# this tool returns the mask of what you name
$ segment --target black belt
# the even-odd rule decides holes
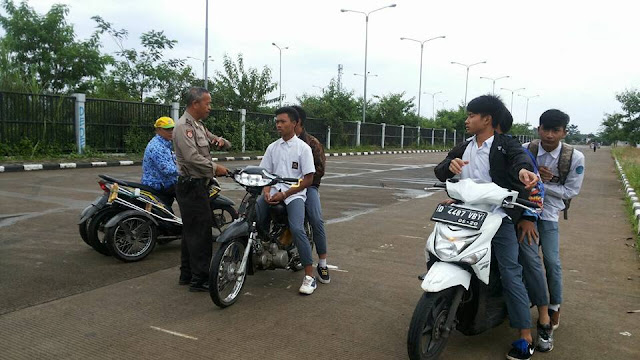
[[[210,183],[211,179],[206,177],[200,178],[179,175],[178,177],[178,181],[183,183],[185,182],[189,182],[193,183],[197,182],[201,182],[207,185]]]

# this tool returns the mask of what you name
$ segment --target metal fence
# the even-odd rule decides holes
[[[0,92],[0,145],[7,151],[16,151],[16,148],[25,147],[55,148],[56,151],[73,151],[75,142],[74,116],[74,97],[42,95],[8,92]]]
[[[96,150],[109,152],[138,151],[143,150],[147,143],[154,136],[153,124],[159,117],[171,115],[171,106],[151,103],[130,102],[111,100],[86,98],[86,137],[87,145]]]
[[[0,92],[0,146],[7,149],[26,140],[28,147],[36,144],[52,147],[61,151],[72,152],[75,147],[75,122],[77,105],[75,97],[63,96],[37,95],[20,93]],[[141,152],[153,135],[153,122],[162,115],[176,118],[182,114],[184,107],[180,108],[177,103],[170,105],[120,101],[88,98],[84,102],[84,133],[86,137],[86,145],[95,150],[107,152]],[[331,122],[325,119],[308,118],[304,126],[309,133],[319,139],[327,148],[364,146],[369,147],[449,147],[463,140],[464,135],[449,130],[354,122]],[[263,151],[270,143],[278,138],[273,114],[246,112],[238,110],[218,109],[212,111],[204,123],[214,133],[229,139],[237,150],[245,149],[249,151]],[[521,141],[529,140],[531,136],[518,136]]]

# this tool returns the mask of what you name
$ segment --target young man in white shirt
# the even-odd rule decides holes
[[[474,135],[471,139],[458,145],[448,153],[447,158],[437,165],[434,171],[438,180],[443,181],[459,174],[462,179],[469,178],[477,182],[493,182],[502,187],[517,190],[520,198],[529,199],[529,189],[536,185],[538,178],[533,172],[533,164],[517,140],[494,131],[507,110],[500,99],[492,95],[485,95],[474,99],[467,105],[468,118],[465,122],[467,132]],[[503,290],[511,327],[519,330],[519,339],[514,342],[506,357],[511,360],[529,360],[534,352],[528,294],[523,281],[522,267],[518,261],[519,249],[514,223],[518,223],[522,215],[522,209],[505,209],[497,207],[494,212],[503,215],[502,224],[492,240],[492,244],[500,272]]]
[[[311,247],[304,228],[306,188],[312,184],[315,167],[311,148],[303,141],[298,138],[295,133],[295,127],[300,118],[297,112],[293,107],[284,107],[276,110],[276,129],[282,137],[269,145],[260,164],[264,168],[269,172],[283,177],[302,179],[301,185],[294,187],[282,183],[272,186],[268,186],[263,189],[263,195],[258,198],[256,206],[258,228],[265,232],[268,228],[269,218],[269,205],[276,205],[281,202],[285,203],[287,210],[289,226],[304,267],[305,275],[303,282],[299,290],[300,293],[309,295],[313,293],[317,286],[317,282],[313,274],[313,263]]]
[[[565,202],[578,195],[584,178],[585,162],[584,155],[579,151],[561,142],[567,134],[566,129],[570,119],[567,114],[559,110],[552,109],[546,111],[541,115],[538,130],[540,141],[532,141],[533,147],[528,143],[522,146],[531,150],[537,146],[537,152],[533,154],[537,160],[541,177],[545,187],[544,204],[543,211],[537,223],[539,234],[539,243],[542,249],[548,287],[550,298],[549,313],[554,331],[559,325],[560,305],[562,301],[562,271],[559,253],[558,217],[560,212],[565,209]],[[565,154],[562,147],[566,147]],[[562,156],[570,157],[570,160]],[[566,169],[562,169],[563,165]]]

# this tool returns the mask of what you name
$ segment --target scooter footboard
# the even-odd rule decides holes
[[[457,265],[445,262],[435,262],[426,274],[421,286],[425,292],[438,292],[448,288],[454,287],[460,285],[464,287],[467,291],[469,289],[471,278],[471,273]]]

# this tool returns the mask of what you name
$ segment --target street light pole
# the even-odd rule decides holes
[[[361,14],[365,15],[365,51],[364,72],[365,76],[364,77],[363,112],[362,123],[366,123],[366,112],[367,98],[366,94],[367,90],[367,78],[366,74],[368,74],[367,69],[367,62],[368,40],[368,31],[369,15],[375,12],[383,9],[388,8],[396,7],[396,4],[390,4],[392,5],[385,6],[371,11],[367,13],[366,12],[344,9],[339,10],[342,12],[352,12]]]
[[[421,90],[422,80],[423,58],[423,54],[424,44],[429,41],[442,38],[446,38],[446,36],[439,36],[437,37],[436,37],[425,40],[422,41],[410,38],[401,37],[400,40],[407,40],[416,42],[420,44],[420,66],[419,81],[418,102],[417,115],[420,116],[421,102],[421,96],[422,92]]]
[[[528,108],[529,100],[532,98],[539,97],[540,95],[527,96],[518,94],[518,96],[520,96],[526,98],[527,102],[526,100],[525,120],[525,123],[528,123]]]
[[[279,106],[282,107],[282,50],[284,50],[288,49],[288,47],[284,47],[282,48],[279,46],[274,42],[271,44],[277,48],[278,48],[279,52]]]
[[[205,77],[205,61],[202,59],[196,57],[188,56],[185,58],[197,60],[201,62],[202,64],[203,73],[203,77]],[[208,61],[215,61],[209,57]]]
[[[526,88],[522,87],[524,88],[513,89],[515,90],[505,88],[501,88],[501,90],[505,90],[511,92],[511,101],[510,112],[513,113],[513,101],[514,93],[518,91],[525,90]]]
[[[427,94],[432,96],[432,117],[435,121],[435,95],[442,93],[442,91],[439,91],[434,93],[424,92],[424,94]]]
[[[210,1],[206,0],[205,21],[205,50],[204,59],[208,59],[208,14],[209,2]],[[204,88],[208,90],[208,70],[207,61],[203,61],[204,65]]]
[[[510,76],[506,75],[508,76],[503,76],[496,78],[484,77],[480,77],[480,79],[486,79],[492,81],[492,94],[495,95],[495,82],[498,80],[506,78],[510,78]]]
[[[467,101],[468,79],[469,72],[469,68],[476,65],[482,64],[486,64],[486,61],[482,61],[480,62],[474,63],[469,65],[456,62],[451,62],[451,64],[455,64],[460,65],[466,67],[466,74],[465,93],[464,104],[466,107]]]

